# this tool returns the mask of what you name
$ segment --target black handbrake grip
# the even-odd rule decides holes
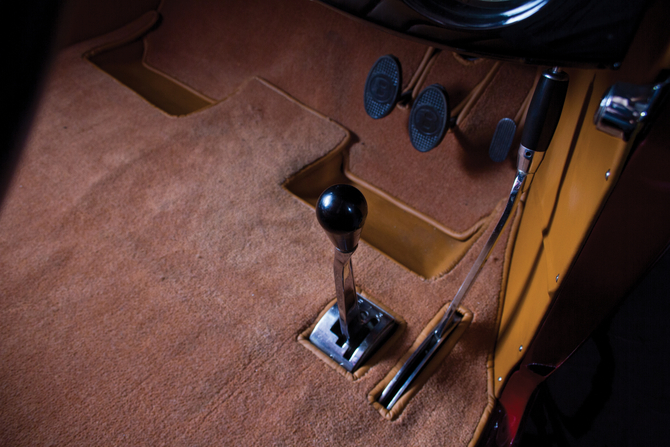
[[[557,68],[545,70],[541,75],[533,95],[528,111],[521,140],[521,145],[528,149],[538,152],[545,152],[552,138],[560,118],[568,87],[568,75]]]

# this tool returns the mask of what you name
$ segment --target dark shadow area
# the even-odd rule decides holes
[[[670,310],[670,251],[668,251],[646,277],[624,301],[614,316],[603,322],[587,341],[552,375],[538,388],[536,399],[529,412],[519,446],[607,446],[666,445],[666,428],[670,420],[670,384],[665,377],[670,368],[670,326],[667,321]]]
[[[49,62],[62,6],[60,1],[49,2],[40,0],[16,3],[11,14],[6,10],[1,21],[4,34],[2,49],[3,59],[8,62],[5,67],[3,87],[0,91],[0,102],[6,112],[0,122],[0,206],[13,175],[14,168],[18,161],[23,143],[31,123],[41,84]]]

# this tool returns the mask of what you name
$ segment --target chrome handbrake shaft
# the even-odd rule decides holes
[[[518,196],[525,182],[529,183],[540,164],[552,138],[560,117],[567,90],[568,76],[557,67],[543,72],[539,80],[529,107],[518,153],[517,172],[507,203],[496,226],[445,313],[435,328],[414,352],[384,389],[378,400],[389,411],[406,391],[428,362],[458,324],[456,310],[480,271],[482,266],[490,254],[503,231],[517,203]]]

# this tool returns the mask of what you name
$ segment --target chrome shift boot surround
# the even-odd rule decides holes
[[[340,315],[338,309],[339,301],[329,309],[317,324],[309,338],[310,342],[347,370],[353,372],[367,360],[388,338],[396,327],[395,319],[388,313],[362,296],[357,293],[357,314],[350,317],[348,329],[351,335],[347,338],[340,332]]]

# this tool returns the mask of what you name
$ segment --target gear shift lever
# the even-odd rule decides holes
[[[351,257],[356,249],[367,214],[367,203],[362,193],[352,185],[340,184],[332,186],[324,191],[317,202],[316,209],[317,220],[324,229],[335,247],[334,268],[335,286],[337,302],[322,318],[317,324],[310,337],[311,342],[350,372],[362,364],[384,341],[392,332],[396,324],[394,318],[385,311],[362,296],[356,293]]]
[[[358,314],[357,297],[353,272],[351,258],[358,245],[363,225],[367,216],[367,203],[362,193],[354,187],[346,184],[341,184],[330,187],[320,196],[316,208],[317,219],[335,246],[334,275],[341,332],[344,337],[349,338],[349,324]]]

